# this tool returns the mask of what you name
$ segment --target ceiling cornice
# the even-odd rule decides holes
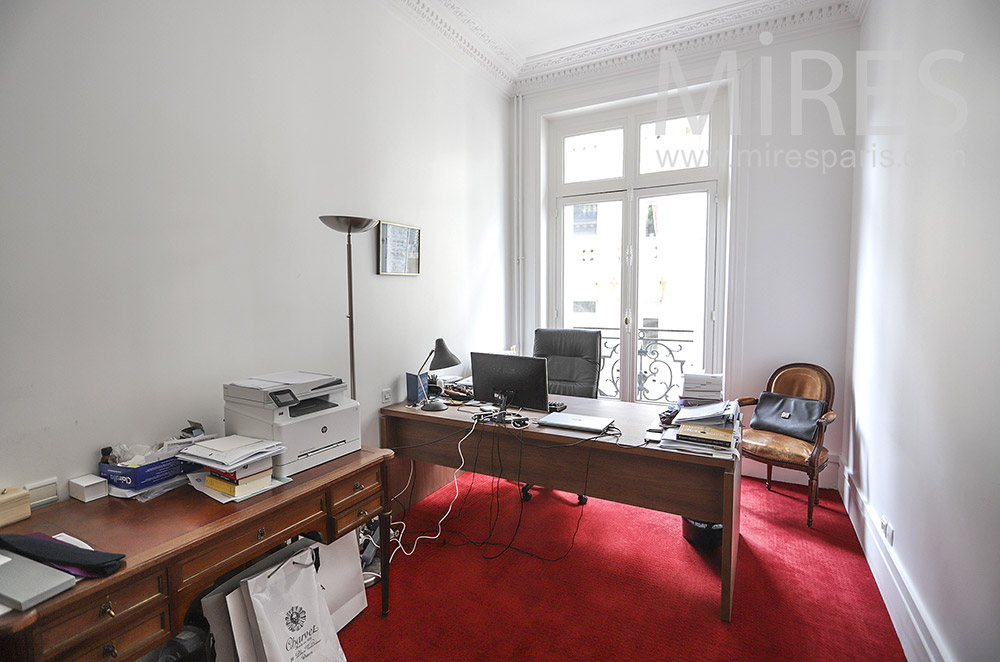
[[[664,47],[689,56],[728,47],[732,49],[756,44],[763,31],[786,36],[817,29],[861,24],[871,0],[757,0],[664,23],[528,58],[523,61],[511,47],[490,34],[476,18],[463,7],[460,0],[386,0],[431,33],[445,40],[475,62],[508,94],[521,94],[573,81],[593,74],[610,73],[657,61]]]
[[[507,95],[512,93],[522,62],[514,53],[513,49],[501,44],[499,40],[489,35],[483,27],[455,0],[383,0],[401,11],[402,15],[416,23],[418,28],[436,38],[448,42],[447,46],[455,48],[478,65]]]

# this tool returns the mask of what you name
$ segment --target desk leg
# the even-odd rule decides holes
[[[387,617],[389,610],[389,566],[390,556],[389,549],[390,545],[391,497],[389,488],[387,463],[383,462],[381,466],[381,476],[383,488],[383,499],[384,503],[383,512],[379,515],[380,547],[379,552],[380,560],[382,616]]]
[[[721,620],[725,622],[731,622],[731,615],[738,546],[739,542],[740,516],[740,496],[741,468],[738,460],[733,472],[725,472],[723,477],[724,511],[721,580]]]

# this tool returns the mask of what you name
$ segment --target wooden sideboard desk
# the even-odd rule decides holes
[[[380,516],[381,597],[383,616],[388,613],[389,498],[387,464],[394,451],[363,446],[361,450],[294,475],[289,483],[239,503],[221,504],[185,485],[145,503],[108,497],[87,503],[70,500],[36,510],[29,519],[1,528],[0,533],[67,533],[100,550],[126,554],[125,566],[108,578],[82,580],[72,589],[23,612],[13,611],[0,617],[0,660],[24,662],[131,660],[161,645],[182,629],[185,615],[192,602],[220,576],[297,536],[315,530],[327,543],[359,527],[376,515]]]

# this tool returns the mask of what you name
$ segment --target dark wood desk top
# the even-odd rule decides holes
[[[567,405],[566,413],[610,418],[614,419],[614,426],[621,430],[621,436],[617,443],[621,451],[663,459],[667,457],[675,460],[716,467],[733,468],[734,459],[702,456],[661,449],[657,443],[643,443],[647,428],[656,421],[662,407],[655,404],[622,402],[617,400],[595,399],[566,396],[554,396]],[[479,411],[478,406],[450,406],[448,410],[437,412],[408,407],[405,402],[381,408],[381,415],[431,422],[458,427],[471,426],[473,414]],[[547,443],[564,443],[569,444],[595,436],[591,433],[539,425],[533,421],[528,427],[517,430],[517,434]],[[592,441],[584,442],[584,446],[592,443],[596,449],[616,445],[616,440],[608,435]],[[523,409],[521,413],[534,421],[547,413]]]
[[[38,509],[28,519],[3,527],[0,532],[24,534],[35,532],[53,535],[62,531],[81,540],[98,550],[126,554],[125,566],[110,577],[82,581],[74,588],[52,598],[25,612],[13,611],[0,617],[0,635],[6,635],[30,626],[37,618],[39,609],[48,612],[58,610],[62,605],[87,595],[102,593],[111,582],[117,584],[158,565],[167,557],[182,554],[207,538],[230,527],[289,505],[311,492],[322,490],[339,478],[392,457],[394,451],[363,446],[360,450],[296,474],[290,482],[241,502],[220,503],[186,484],[145,503],[134,500],[109,497],[86,503],[70,499]]]

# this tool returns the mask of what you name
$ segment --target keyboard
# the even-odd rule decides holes
[[[548,401],[548,412],[560,412],[566,409],[567,405],[565,403],[556,401]]]

